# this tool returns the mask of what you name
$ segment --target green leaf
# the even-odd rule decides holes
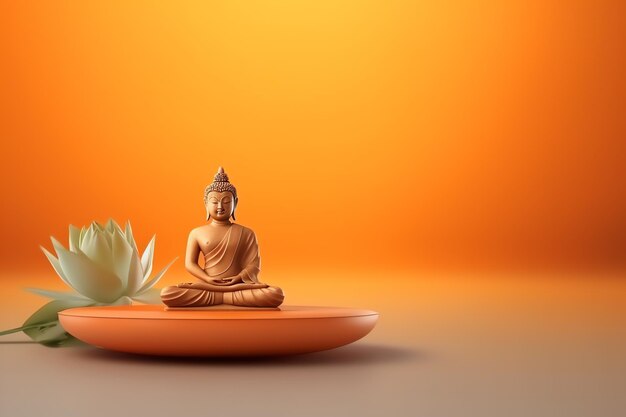
[[[54,322],[43,323],[32,325],[26,326],[22,326],[15,328],[2,331],[0,331],[0,336],[20,332],[33,328],[49,327],[55,325],[57,321],[52,321]]]
[[[63,343],[71,336],[64,330],[58,320],[58,312],[70,308],[88,306],[93,304],[92,300],[69,301],[67,300],[54,300],[44,305],[32,315],[24,322],[23,327],[31,327],[22,331],[30,337],[30,338],[39,343],[49,346],[56,346]],[[39,325],[39,327],[32,328],[33,325]]]
[[[84,346],[88,345],[86,343],[81,341],[68,333],[66,333],[66,337],[62,339],[60,338],[55,340],[51,342],[47,342],[41,343],[48,347],[55,347],[53,348],[61,347]]]

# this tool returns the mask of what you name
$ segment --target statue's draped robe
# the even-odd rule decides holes
[[[259,250],[255,235],[252,230],[237,224],[232,224],[220,242],[210,251],[204,255],[205,261],[204,269],[210,278],[217,279],[239,276],[244,282],[230,286],[216,286],[215,291],[190,288],[167,287],[162,290],[161,295],[162,301],[167,305],[173,307],[195,307],[215,305],[224,303],[226,298],[230,300],[229,296],[224,296],[225,291],[232,295],[232,302],[227,303],[239,306],[260,307],[277,307],[282,303],[284,296],[281,289],[276,287],[256,288],[248,289],[249,284],[258,284],[258,275],[260,271],[260,261]]]

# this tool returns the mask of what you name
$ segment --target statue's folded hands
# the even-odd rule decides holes
[[[238,276],[224,278],[216,279],[212,278],[207,275],[207,278],[203,279],[204,282],[213,285],[218,285],[226,286],[233,285],[240,282],[244,282],[243,281],[242,277]]]
[[[204,283],[182,283],[176,285],[177,288],[194,289],[213,291],[224,292],[229,292],[247,289],[267,288],[269,285],[261,283],[248,284],[246,283],[235,284],[231,286],[215,286],[210,284]]]

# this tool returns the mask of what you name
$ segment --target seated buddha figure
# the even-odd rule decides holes
[[[277,307],[283,302],[284,296],[280,288],[261,283],[258,279],[260,268],[260,255],[256,237],[253,230],[230,221],[235,219],[235,211],[238,201],[236,189],[221,166],[212,183],[205,188],[204,198],[207,214],[206,220],[212,219],[210,223],[193,229],[189,234],[186,251],[185,264],[187,271],[197,278],[196,282],[180,284],[164,288],[161,292],[161,300],[169,307],[205,307],[224,304],[245,307]],[[204,268],[197,263],[200,253],[204,256]]]

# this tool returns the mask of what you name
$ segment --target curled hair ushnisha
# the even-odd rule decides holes
[[[204,197],[204,202],[206,206],[208,199],[208,195],[211,191],[215,191],[220,192],[228,191],[232,194],[234,199],[237,199],[237,194],[236,189],[229,181],[228,175],[224,171],[222,167],[220,166],[217,173],[215,174],[213,182],[205,188]]]

